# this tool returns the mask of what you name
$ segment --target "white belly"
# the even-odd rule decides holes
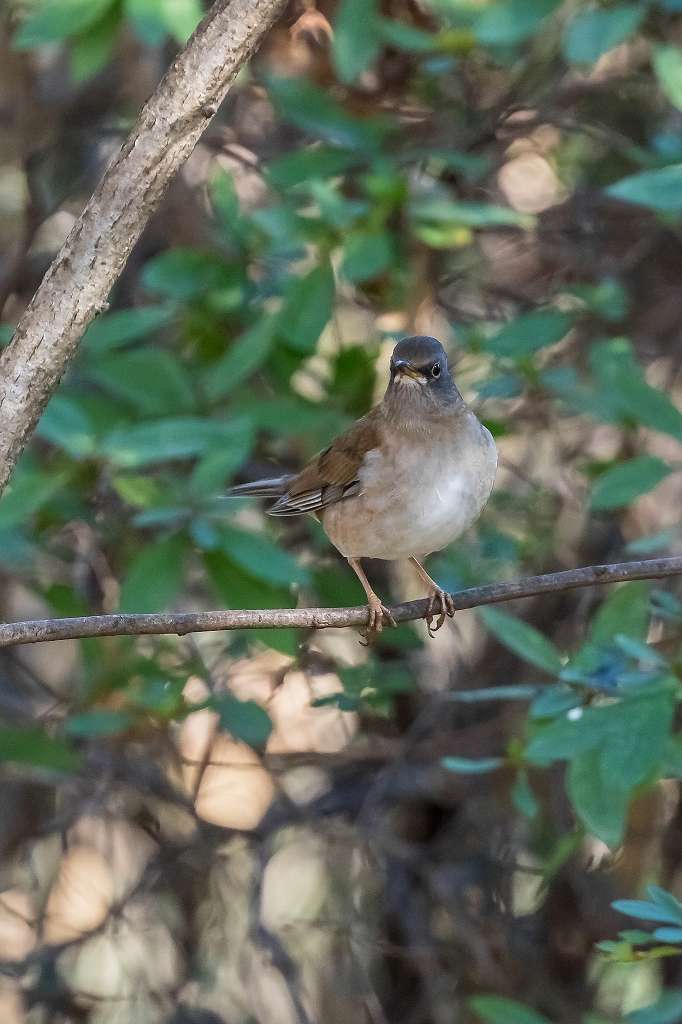
[[[472,415],[469,429],[459,433],[456,441],[446,438],[444,443],[428,445],[420,438],[369,452],[361,473],[363,493],[325,509],[322,524],[333,543],[347,557],[366,557],[392,560],[413,556],[420,557],[445,547],[468,529],[480,514],[492,490],[497,464],[497,454],[491,435]]]

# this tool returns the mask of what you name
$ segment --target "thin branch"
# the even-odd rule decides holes
[[[244,629],[358,627],[367,626],[368,610],[364,606],[349,608],[238,610],[168,613],[114,614],[24,621],[0,624],[0,648],[46,641],[122,635],[156,635]],[[466,589],[452,594],[455,609],[460,610],[594,585],[641,579],[657,579],[682,575],[682,556],[591,566]],[[397,605],[390,610],[398,623],[425,618],[429,602],[423,599]]]
[[[48,401],[75,352],[84,331],[96,314],[106,307],[107,298],[153,211],[157,208],[170,181],[189,156],[218,109],[234,79],[283,8],[287,0],[217,0],[184,49],[180,52],[140,115],[134,129],[84,209],[17,326],[12,342],[0,355],[0,493]]]

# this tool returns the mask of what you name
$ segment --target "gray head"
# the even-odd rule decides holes
[[[398,398],[402,401],[418,401],[425,411],[431,406],[451,405],[462,400],[452,378],[446,353],[440,342],[436,338],[425,336],[415,336],[403,339],[396,345],[392,354],[390,366],[391,377],[387,392],[387,399]]]

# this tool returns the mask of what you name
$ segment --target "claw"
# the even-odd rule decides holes
[[[363,638],[360,642],[362,646],[369,646],[383,630],[384,622],[384,618],[389,626],[394,627],[398,626],[390,610],[375,595],[375,599],[370,598],[368,602],[368,623],[366,631],[360,633]]]
[[[436,588],[432,592],[429,599],[425,616],[428,634],[432,639],[445,622],[446,616],[452,618],[455,613],[454,602],[450,594],[440,588]],[[438,619],[435,625],[433,625],[434,613],[436,606],[438,606],[437,611]]]

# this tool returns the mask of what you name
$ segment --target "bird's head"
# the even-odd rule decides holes
[[[425,336],[413,336],[401,340],[395,347],[391,357],[390,368],[390,381],[386,397],[410,403],[414,400],[424,407],[443,405],[451,405],[461,398],[452,378],[446,353],[440,342],[436,338]]]
[[[395,347],[390,361],[391,383],[399,385],[403,383],[414,382],[421,386],[434,387],[449,376],[448,359],[442,345],[437,339],[426,336],[416,336],[403,339]]]

